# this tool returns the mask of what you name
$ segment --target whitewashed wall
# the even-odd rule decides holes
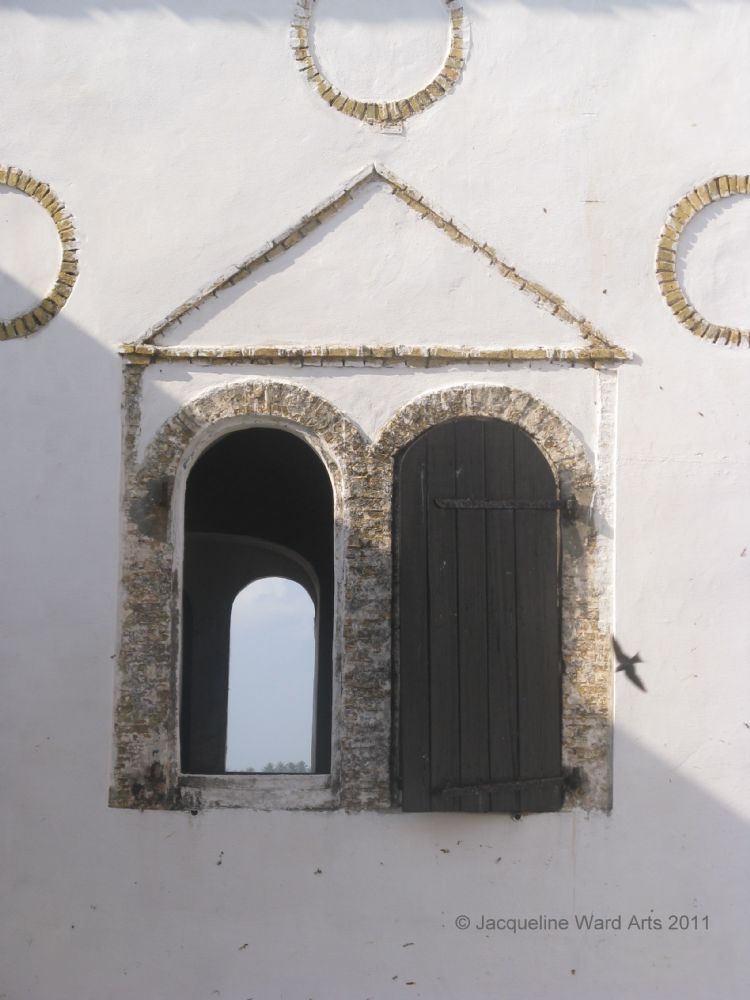
[[[703,998],[743,996],[749,875],[748,530],[750,351],[696,341],[673,320],[657,289],[652,259],[664,215],[692,186],[717,174],[750,172],[750,5],[742,0],[469,0],[473,49],[455,92],[395,134],[384,134],[332,111],[297,75],[287,39],[292,2],[215,3],[137,0],[7,1],[0,11],[3,93],[0,109],[0,159],[47,181],[73,211],[81,236],[81,276],[67,307],[48,327],[24,340],[0,343],[0,402],[2,408],[0,761],[1,829],[0,996],[12,1000],[127,998],[277,1000],[601,998]],[[614,812],[527,817],[213,812],[193,816],[107,809],[118,596],[121,366],[116,351],[373,163],[380,161],[636,355],[618,374],[616,621],[625,649],[641,651],[647,695],[617,677]],[[528,300],[489,285],[460,250],[377,208],[377,192],[278,279],[280,303],[260,282],[236,303],[238,336],[297,341],[306,316],[320,341],[360,317],[370,341],[386,329],[390,340],[438,343],[449,320],[465,342],[571,343]],[[347,86],[419,86],[444,55],[445,14],[438,0],[319,0],[321,63]],[[684,268],[686,286],[719,321],[750,326],[748,206],[727,202],[694,224]],[[281,367],[272,375],[304,380],[373,432],[404,402],[431,387],[485,378],[484,370],[298,371]],[[0,195],[3,317],[42,290],[54,269],[54,233],[32,220],[36,205]],[[493,369],[487,380],[527,387],[567,416],[588,444],[597,428],[591,373],[554,366],[545,371]],[[565,916],[623,916],[623,931],[458,931],[455,918]],[[190,394],[225,376],[194,365],[188,375],[155,369],[144,396],[149,434]],[[708,931],[624,930],[632,916],[709,916]],[[227,311],[217,314],[217,343],[227,337]]]

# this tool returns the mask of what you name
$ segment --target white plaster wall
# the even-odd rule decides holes
[[[701,313],[712,316],[718,324],[743,327],[750,312],[750,263],[746,251],[747,241],[750,234],[750,199],[737,195],[708,207],[693,218],[686,228],[680,244],[681,251],[678,261],[678,271],[691,301]]]
[[[381,100],[396,100],[416,91],[437,73],[449,48],[449,21],[441,6],[441,0],[410,0],[405,5],[397,0],[381,0],[377,6],[377,18],[372,15],[373,5],[364,0],[327,0],[318,6],[313,23],[313,39],[321,71],[343,91],[360,100],[376,94]],[[367,25],[367,33],[361,31],[363,19]]]
[[[12,1000],[128,998],[343,1000],[420,996],[428,1000],[635,997],[696,999],[743,996],[749,872],[748,566],[748,352],[695,341],[675,323],[658,293],[651,263],[664,214],[691,186],[720,172],[750,172],[746,128],[750,104],[750,4],[726,0],[471,0],[472,49],[464,79],[453,94],[394,134],[381,134],[332,111],[297,77],[286,39],[291,5],[282,0],[249,0],[244,4],[135,0],[5,2],[0,17],[4,78],[0,158],[50,183],[74,213],[82,237],[81,276],[67,307],[46,329],[23,341],[0,343],[0,404],[2,408],[0,761],[1,827],[0,995]],[[636,354],[618,373],[616,618],[618,635],[627,651],[641,650],[646,696],[617,677],[614,810],[610,816],[463,816],[134,813],[107,809],[118,588],[121,371],[116,346],[141,334],[189,296],[279,233],[372,161],[383,163]],[[557,366],[548,370],[250,370],[250,374],[303,379],[373,432],[401,403],[433,386],[483,379],[528,387],[564,414],[590,448],[596,432],[594,376]],[[709,915],[709,931],[499,932],[457,931],[456,916],[650,915]],[[370,23],[386,38],[393,30],[376,4],[354,3],[345,26],[327,25],[326,70],[361,73]],[[239,372],[197,367],[149,373],[146,400],[150,433],[191,393]],[[399,36],[408,50],[423,23],[434,56],[445,15],[439,4],[403,0]],[[346,275],[352,260],[333,256],[330,265],[339,318],[358,305]],[[414,335],[430,341],[429,308],[408,313]],[[455,257],[430,258],[437,286],[450,282]],[[1,239],[22,240],[26,229],[14,222]]]
[[[489,265],[486,258],[454,242],[394,196],[388,184],[374,182],[354,194],[352,202],[295,247],[255,271],[249,279],[215,296],[166,332],[159,342],[172,345],[357,344],[428,344],[526,347],[539,345],[573,347],[581,343],[578,329],[555,318]]]

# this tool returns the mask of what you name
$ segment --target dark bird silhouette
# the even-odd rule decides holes
[[[647,690],[643,682],[637,674],[635,665],[643,662],[638,653],[631,657],[627,656],[622,649],[613,635],[612,642],[616,658],[618,665],[616,671],[623,671],[628,679],[636,686],[644,692]]]

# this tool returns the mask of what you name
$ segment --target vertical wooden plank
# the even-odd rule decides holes
[[[458,667],[457,576],[456,545],[456,512],[439,508],[433,503],[436,498],[456,498],[455,421],[434,427],[427,436],[428,502],[428,565],[430,653],[431,780],[433,790],[457,786],[460,782],[460,691]],[[459,798],[433,794],[432,809],[438,811],[460,811]]]
[[[517,622],[520,779],[554,776],[561,774],[561,694],[558,601],[558,512],[518,510],[516,514]],[[553,500],[557,498],[557,487],[550,467],[537,447],[523,431],[515,430],[515,474],[516,496],[517,500]],[[525,811],[549,811],[559,809],[562,803],[561,791],[552,785],[523,789],[520,808]]]
[[[481,510],[465,510],[457,513],[457,551],[458,657],[460,696],[460,783],[465,786],[487,783],[490,779],[487,653],[487,589],[485,535],[485,512]],[[484,421],[463,419],[456,422],[456,494],[463,499],[485,500],[484,449]],[[461,810],[470,812],[487,811],[487,794],[470,793],[461,797]]]
[[[487,600],[489,609],[487,627],[490,779],[494,782],[518,780],[519,774],[518,693],[517,686],[515,516],[513,511],[494,510],[486,513]],[[512,500],[515,495],[514,448],[514,429],[512,425],[499,421],[490,421],[485,430],[486,498],[497,500]],[[512,789],[492,793],[490,807],[494,812],[517,812],[520,808],[520,795]]]
[[[403,809],[409,811],[429,811],[431,806],[430,740],[429,613],[427,582],[427,441],[423,436],[409,446],[397,465],[395,535],[397,543],[396,571],[397,575],[399,699],[399,750]]]

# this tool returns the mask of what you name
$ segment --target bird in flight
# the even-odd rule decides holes
[[[636,674],[636,664],[643,662],[638,653],[631,657],[627,656],[622,649],[613,635],[612,642],[616,658],[618,665],[616,671],[623,671],[628,679],[636,686],[646,693],[646,688],[640,677]]]

